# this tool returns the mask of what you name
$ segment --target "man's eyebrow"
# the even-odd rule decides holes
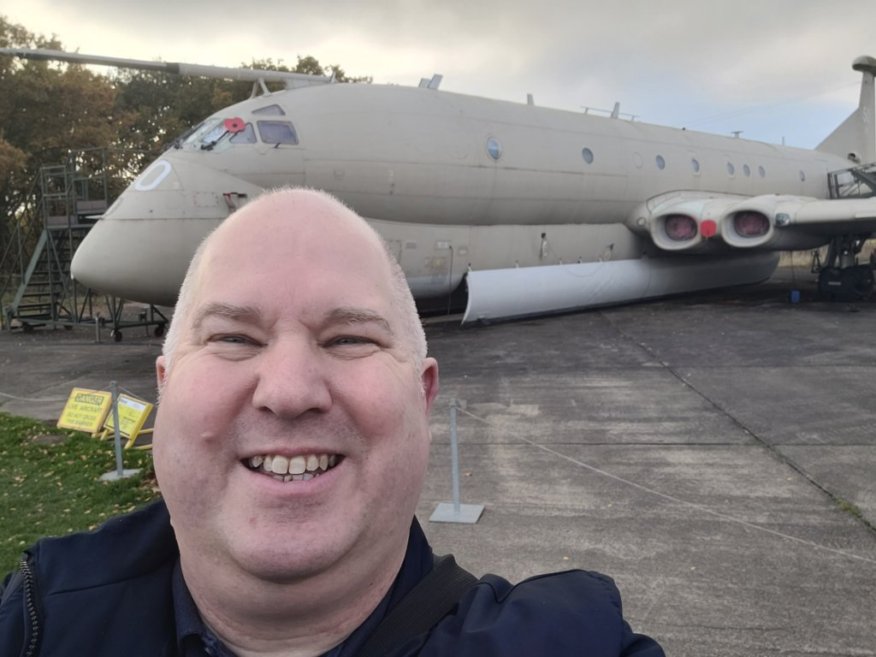
[[[194,329],[199,329],[205,320],[212,317],[218,317],[237,321],[252,322],[258,319],[261,315],[260,311],[255,307],[216,302],[208,304],[198,310],[194,317],[192,325]]]
[[[374,323],[378,325],[390,335],[395,335],[388,321],[379,313],[369,309],[353,307],[338,307],[326,314],[326,324],[349,324],[351,325],[369,323]]]

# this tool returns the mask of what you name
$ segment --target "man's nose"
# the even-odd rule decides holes
[[[258,377],[252,399],[253,404],[256,408],[266,410],[282,417],[297,417],[309,411],[325,412],[331,407],[332,399],[327,373],[321,361],[317,346],[310,344],[303,340],[291,339],[278,341],[267,348],[261,355],[258,370]]]

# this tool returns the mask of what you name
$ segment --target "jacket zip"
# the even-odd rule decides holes
[[[30,634],[28,643],[22,657],[36,657],[40,634],[40,629],[39,616],[35,599],[35,581],[34,574],[29,562],[26,558],[22,558],[19,564],[19,568],[24,577],[23,587],[25,608],[27,616],[30,622]]]

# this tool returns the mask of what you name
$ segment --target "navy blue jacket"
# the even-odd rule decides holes
[[[174,657],[179,655],[171,582],[178,553],[165,505],[161,501],[128,515],[112,519],[95,532],[41,540],[28,553],[26,575],[16,573],[7,577],[0,607],[0,655],[12,657],[20,655],[50,657],[85,655],[92,657]],[[622,616],[619,594],[611,579],[593,572],[571,571],[535,577],[515,585],[489,574],[462,597],[457,608],[428,632],[409,641],[391,656],[514,657],[578,655],[584,657],[663,657],[663,651],[652,639],[632,633]],[[415,520],[404,565],[392,589],[375,614],[384,614],[422,577],[423,563],[429,563],[431,550]],[[366,637],[358,630],[332,655],[352,655]],[[369,632],[380,618],[370,618],[361,629]]]

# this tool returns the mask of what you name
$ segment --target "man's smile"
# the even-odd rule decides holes
[[[321,453],[319,454],[301,454],[291,457],[275,454],[256,455],[243,460],[243,464],[252,471],[259,472],[280,481],[307,481],[319,476],[337,465],[344,458],[336,454]]]

